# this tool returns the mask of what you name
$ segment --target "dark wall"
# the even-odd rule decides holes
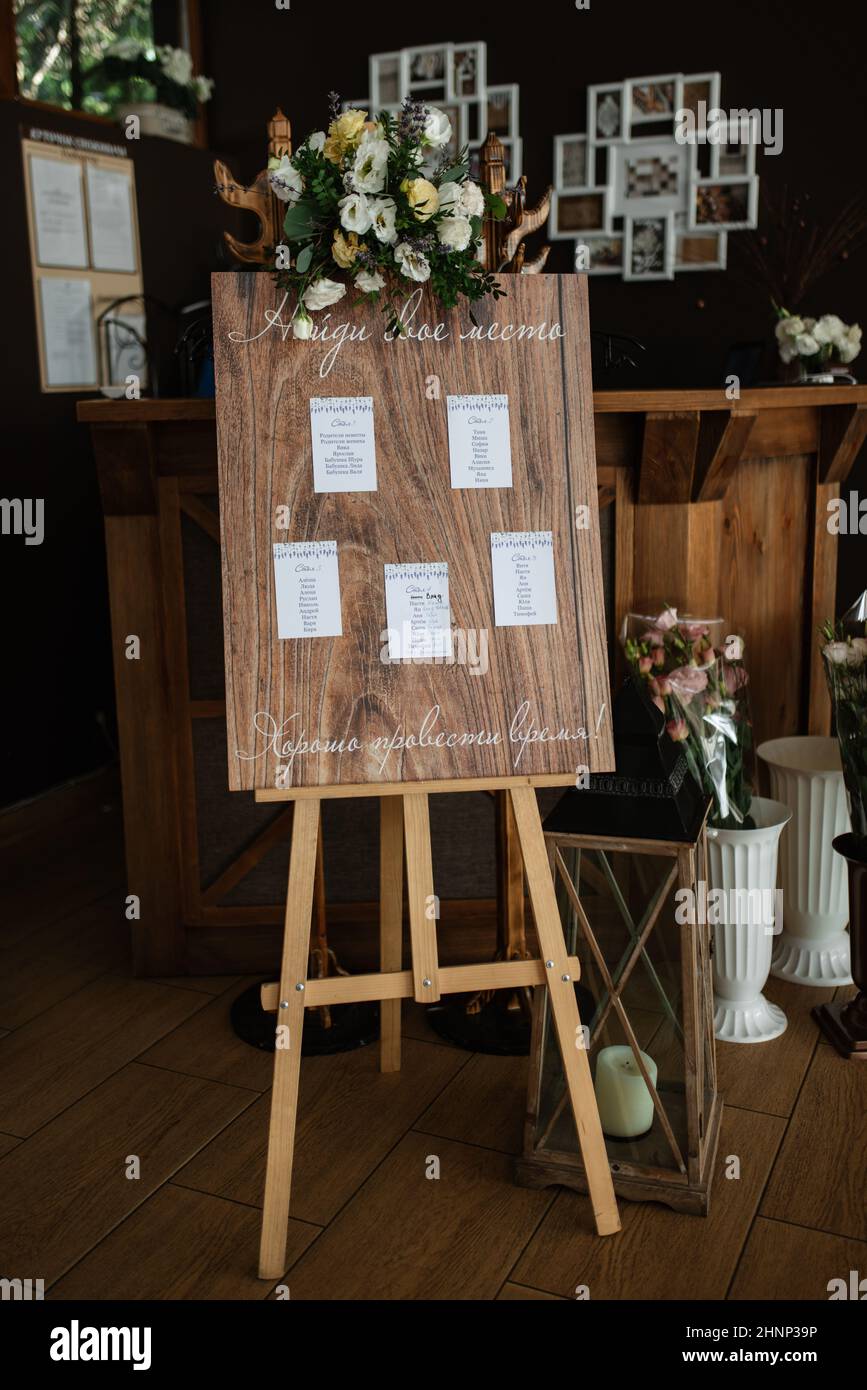
[[[354,97],[367,91],[367,54],[416,43],[485,38],[491,82],[520,82],[525,166],[533,195],[551,178],[553,134],[585,129],[586,83],[675,70],[721,70],[723,105],[783,107],[785,147],[778,159],[758,159],[762,179],[808,190],[817,204],[836,204],[864,185],[865,90],[858,42],[864,6],[845,0],[823,10],[810,2],[686,6],[679,0],[637,4],[616,0],[591,0],[590,11],[576,11],[570,0],[520,8],[445,3],[416,10],[409,6],[331,6],[300,0],[280,11],[272,0],[203,0],[206,50],[204,70],[218,82],[209,114],[211,146],[228,157],[237,175],[249,180],[263,165],[265,122],[280,103],[300,136],[325,124],[329,88]],[[110,758],[113,687],[101,511],[88,435],[75,421],[75,396],[40,394],[20,147],[22,124],[117,140],[120,130],[4,102],[0,106],[0,162],[5,198],[0,228],[5,352],[0,380],[0,494],[46,498],[46,538],[42,547],[25,547],[20,537],[0,537],[3,570],[4,736],[0,759],[0,805],[30,795]],[[645,365],[633,384],[684,386],[717,384],[728,344],[770,335],[771,322],[764,296],[729,273],[683,275],[670,283],[627,285],[614,278],[590,281],[593,327],[630,332],[649,345]],[[129,148],[135,162],[146,292],[170,307],[206,296],[228,213],[212,191],[211,155],[147,137]],[[867,321],[867,282],[863,257],[827,278],[812,309]],[[863,579],[863,539],[842,538],[840,600],[848,602]],[[569,245],[555,247],[551,270],[569,270]],[[852,481],[867,492],[862,460]]]
[[[75,422],[75,394],[41,394],[20,143],[22,130],[33,126],[123,144],[120,128],[8,102],[0,104],[0,167],[5,197],[0,228],[0,263],[4,268],[3,299],[4,348],[0,376],[0,496],[45,499],[45,538],[41,546],[25,546],[22,536],[0,536],[3,662],[2,700],[4,737],[0,751],[0,805],[7,804],[112,760],[113,752],[113,684],[102,516],[88,431]],[[169,308],[209,296],[209,273],[216,261],[225,210],[213,194],[212,155],[163,140],[145,138],[128,146],[135,165],[145,291]],[[173,337],[169,317],[162,325],[170,350]]]

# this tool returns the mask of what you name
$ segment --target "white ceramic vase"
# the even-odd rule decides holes
[[[832,737],[806,736],[782,738],[761,744],[757,754],[769,767],[772,796],[790,807],[794,818],[780,849],[780,879],[783,892],[783,930],[775,942],[771,970],[775,976],[806,985],[833,988],[851,983],[849,937],[846,927],[849,915],[846,862],[832,850],[833,839],[851,830],[838,742]]]
[[[725,891],[725,905],[718,913],[723,923],[714,926],[713,980],[714,984],[714,1032],[718,1040],[739,1043],[760,1043],[781,1035],[788,1025],[784,1011],[766,999],[762,992],[769,974],[774,940],[774,903],[780,835],[793,814],[787,806],[774,800],[754,797],[750,809],[756,829],[708,829],[709,889]],[[764,911],[755,911],[759,903]]]

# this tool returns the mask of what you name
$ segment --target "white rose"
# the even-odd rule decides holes
[[[853,638],[851,644],[853,654],[857,659],[858,665],[867,658],[867,639],[863,638]]]
[[[797,348],[792,340],[786,340],[780,344],[779,353],[781,360],[785,363],[791,363],[798,355]]]
[[[368,207],[372,220],[372,229],[378,241],[385,244],[392,244],[397,238],[397,233],[395,228],[396,204],[391,197],[380,197],[368,199]]]
[[[189,85],[192,75],[192,57],[182,49],[162,46],[157,51],[162,69],[166,77],[183,86]]]
[[[463,209],[469,217],[480,217],[484,214],[485,204],[484,195],[478,185],[468,179],[463,185],[461,191],[461,200]]]
[[[795,339],[795,344],[798,354],[805,357],[811,357],[819,351],[819,344],[810,333],[806,332],[798,335]]]
[[[439,209],[449,214],[456,213],[462,208],[462,192],[461,185],[456,182],[448,181],[439,186]]]
[[[804,332],[804,321],[798,316],[788,316],[778,321],[775,331],[778,342],[781,342],[788,338],[793,338]]]
[[[348,231],[362,235],[372,227],[372,218],[367,199],[363,192],[355,192],[341,199],[339,203],[341,225]]]
[[[466,250],[472,237],[472,230],[470,222],[467,218],[460,216],[450,216],[445,218],[438,224],[437,229],[440,242],[450,250],[458,252]]]
[[[316,281],[306,291],[303,297],[303,301],[306,308],[313,311],[317,311],[330,306],[340,300],[346,294],[346,285],[323,277]]]
[[[355,278],[355,285],[364,293],[371,293],[376,292],[384,288],[386,282],[383,276],[377,271],[372,272],[361,270]]]
[[[853,361],[860,353],[862,333],[860,326],[856,324],[845,330],[837,349],[841,363],[847,364]]]
[[[813,335],[819,344],[837,344],[846,330],[841,320],[836,315],[823,315],[814,326]]]
[[[848,661],[849,654],[848,643],[839,641],[828,644],[824,649],[824,656],[833,664],[846,664]]]
[[[313,321],[305,311],[303,305],[301,305],[292,320],[293,335],[295,339],[304,340],[308,340],[311,338],[314,326]]]
[[[326,135],[324,131],[317,131],[310,135],[305,143],[309,148],[315,152],[321,152],[324,147],[326,139]]]
[[[427,109],[422,139],[423,143],[433,148],[441,148],[449,143],[452,137],[452,126],[447,114],[434,106]]]
[[[402,274],[408,278],[420,283],[427,281],[430,277],[430,266],[428,260],[422,253],[414,251],[406,242],[399,244],[395,250],[395,260]]]
[[[355,188],[366,193],[380,193],[386,182],[389,147],[387,141],[366,137],[361,142],[356,153],[352,173],[353,183]]]
[[[208,102],[211,98],[215,84],[213,79],[212,79],[200,75],[193,78],[193,87],[198,101],[202,103]]]
[[[269,160],[268,173],[269,182],[273,192],[280,201],[291,204],[297,203],[303,190],[303,183],[301,174],[293,165],[289,156],[285,154],[279,159],[273,157]]]

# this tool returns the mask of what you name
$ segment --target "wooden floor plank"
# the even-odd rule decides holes
[[[141,980],[134,981],[106,975],[82,989],[47,1014],[39,1016],[0,1042],[0,1129],[25,1138],[123,1066],[127,1062],[206,1003],[206,996],[176,990]]]
[[[463,1053],[406,1040],[401,1073],[382,1075],[378,1069],[378,1049],[374,1046],[330,1057],[302,1059],[298,1127],[290,1212],[294,1218],[325,1226],[349,1199],[466,1059]],[[235,1121],[178,1175],[176,1181],[196,1189],[258,1206],[262,1200],[270,1097],[265,1097]]]
[[[265,1300],[271,1287],[257,1278],[256,1265],[260,1216],[254,1209],[168,1184],[152,1196],[49,1291],[49,1299],[78,1300]],[[293,1263],[317,1236],[318,1228],[293,1221],[289,1225],[288,1258]]]
[[[552,1194],[514,1187],[511,1180],[511,1161],[504,1155],[414,1133],[408,1134],[288,1275],[293,1300],[310,1300],[326,1296],[331,1300],[437,1300],[494,1299],[520,1252],[552,1200]],[[439,1179],[425,1177],[432,1155],[440,1159]]]
[[[240,983],[244,977],[236,975],[218,976],[197,976],[157,977],[156,982],[175,987],[193,990],[214,996],[222,995]]]
[[[718,1086],[727,1104],[784,1116],[790,1115],[809,1064],[819,1040],[819,1033],[810,1013],[813,1006],[831,998],[828,990],[812,988],[770,977],[764,992],[766,997],[784,1010],[789,1026],[780,1037],[761,1044],[741,1044],[717,1042]]]
[[[679,1215],[656,1203],[620,1202],[622,1232],[610,1241],[599,1241],[592,1232],[588,1198],[562,1190],[521,1259],[510,1273],[510,1280],[571,1298],[579,1286],[588,1286],[591,1299],[636,1299],[683,1300],[724,1299],[785,1127],[781,1118],[725,1107],[709,1217]],[[741,1178],[727,1180],[724,1171],[728,1154],[740,1157]]]
[[[124,918],[122,898],[114,893],[52,923],[10,948],[0,948],[0,1022],[11,1030],[35,1018],[90,982],[111,971],[127,974],[130,959],[129,924]]]
[[[47,838],[37,837],[28,840],[7,857],[9,868],[4,890],[4,905],[0,930],[0,941],[7,947],[25,941],[46,925],[81,909],[111,891],[116,892],[118,904],[122,905],[126,890],[121,821],[118,809],[106,815],[97,810],[63,827],[62,831]]]
[[[729,1296],[733,1300],[829,1300],[829,1281],[840,1278],[848,1283],[851,1269],[858,1271],[861,1277],[867,1276],[867,1243],[770,1220],[758,1218],[748,1241]]]
[[[475,1144],[509,1154],[518,1154],[521,1150],[526,1109],[528,1058],[475,1054],[418,1121],[414,1129],[431,1135]]]
[[[7,1153],[24,1141],[15,1136],[4,1134],[0,1134],[0,1157]]]
[[[867,1066],[841,1058],[833,1048],[818,1047],[791,1120],[761,1208],[762,1215],[867,1241],[867,1186],[864,1159],[867,1143]]]
[[[244,977],[235,986],[209,1002],[190,1017],[184,1024],[140,1056],[140,1061],[184,1073],[264,1092],[271,1087],[273,1069],[273,1054],[262,1051],[243,1041],[233,1032],[230,1019],[231,1005],[236,997],[258,980]]]
[[[251,1103],[254,1093],[132,1063],[0,1160],[0,1245],[9,1269],[37,1270],[47,1284],[56,1281]],[[129,1155],[140,1159],[140,1178],[127,1178]]]

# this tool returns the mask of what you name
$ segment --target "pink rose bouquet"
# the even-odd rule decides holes
[[[652,616],[629,613],[622,624],[621,639],[630,667],[664,717],[667,735],[682,748],[694,779],[713,800],[710,823],[719,828],[750,828],[751,779],[753,742],[749,703],[749,678],[744,662],[744,640],[736,634],[726,635],[724,620],[679,616],[676,609],[669,606]]]

